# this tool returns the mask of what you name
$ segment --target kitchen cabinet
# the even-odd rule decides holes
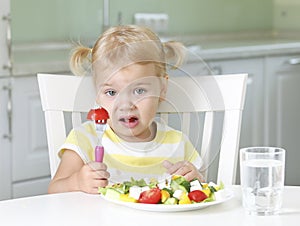
[[[12,151],[12,165],[13,197],[32,195],[27,193],[35,190],[34,194],[46,193],[50,175],[46,132],[44,114],[43,114],[36,75],[25,77],[16,77],[13,82],[12,103]],[[35,188],[31,190],[22,189],[22,187],[27,187],[31,183],[35,184]]]
[[[12,18],[10,11],[12,1],[8,0],[2,0],[0,10],[0,106],[0,200],[41,194],[45,194],[50,180],[50,174],[44,116],[41,105],[36,73],[41,71],[46,72],[57,72],[65,70],[68,66],[66,63],[67,58],[65,45],[51,45],[50,49],[45,42],[39,43],[13,42],[18,39],[15,34],[20,34],[17,24],[22,22],[22,20],[15,20],[17,17]],[[14,16],[16,16],[17,7],[14,7]],[[11,29],[11,22],[15,22],[13,27],[16,29]]]
[[[265,67],[266,90],[265,111],[265,144],[272,146],[279,146],[286,149],[286,184],[293,185],[300,185],[300,180],[299,167],[300,151],[299,147],[300,121],[300,87],[300,53],[299,55],[268,57],[266,58]]]
[[[247,89],[245,103],[242,120],[240,143],[240,147],[255,146],[263,144],[263,134],[262,125],[264,121],[263,113],[264,89],[264,58],[247,58],[245,59],[238,59],[215,61],[208,61],[207,63],[213,74],[221,74],[244,73],[248,73]]]
[[[0,55],[0,135],[0,200],[40,194],[46,193],[48,184],[50,179],[50,174],[43,114],[41,106],[37,82],[35,74],[27,77],[15,76],[13,71],[12,56],[12,44],[10,24],[9,1],[3,1],[0,10],[1,19],[0,22],[0,46],[1,48]]]
[[[285,184],[290,185],[300,185],[300,175],[294,172],[298,172],[298,161],[300,158],[299,144],[300,124],[300,104],[299,100],[300,94],[300,55],[286,55],[284,56],[268,56],[256,58],[252,58],[208,61],[207,62],[213,74],[220,74],[241,73],[245,72],[249,74],[245,104],[243,115],[240,142],[240,147],[255,146],[276,146],[285,148],[287,152],[286,159],[286,177]],[[238,172],[237,183],[239,183],[239,169]]]
[[[0,191],[0,199],[7,199],[47,193],[47,189],[50,179],[50,175],[48,155],[45,124],[44,116],[42,111],[36,75],[25,77],[10,77],[0,79],[1,91],[0,95],[1,99],[0,117],[1,129],[1,153],[0,176],[1,180]],[[11,89],[12,96],[10,101],[8,95],[8,89]],[[9,128],[11,122],[11,135]],[[7,119],[11,114],[11,120]]]
[[[10,19],[10,4],[10,0],[1,0],[0,15],[0,78],[0,182],[0,200],[7,199],[11,197],[11,147],[11,143],[9,137],[8,110],[9,106],[10,92],[10,81],[9,75],[10,71],[8,67],[10,58],[9,55],[8,40],[6,40],[10,38]]]
[[[247,88],[245,104],[243,114],[241,133],[240,146],[243,147],[255,145],[262,145],[264,141],[263,138],[263,132],[262,127],[264,120],[263,108],[264,96],[264,58],[261,57],[257,58],[236,59],[222,60],[208,60],[205,64],[201,62],[192,62],[184,65],[180,71],[172,72],[171,76],[177,76],[183,73],[190,75],[204,75],[211,74],[218,75],[223,74],[246,73],[248,74]]]
[[[213,61],[209,61],[208,64],[214,74],[221,74],[244,73],[248,73],[247,89],[244,109],[243,114],[241,132],[240,143],[240,147],[250,146],[255,145],[261,145],[263,142],[263,131],[260,129],[264,119],[262,116],[263,114],[263,77],[264,77],[263,73],[264,63],[263,58],[252,58],[248,59],[239,59],[231,60]]]
[[[0,199],[6,199],[46,193],[50,177],[47,142],[44,115],[42,109],[36,76],[38,72],[49,73],[57,73],[69,71],[68,63],[70,50],[73,45],[70,40],[77,40],[79,36],[81,41],[88,44],[97,37],[100,31],[94,28],[101,27],[102,22],[99,18],[100,2],[95,0],[86,5],[86,2],[79,3],[72,7],[68,3],[60,1],[54,4],[51,0],[46,2],[34,1],[27,2],[21,1],[1,0],[0,9],[0,135]],[[90,26],[81,26],[83,22]],[[79,10],[81,13],[73,13]]]

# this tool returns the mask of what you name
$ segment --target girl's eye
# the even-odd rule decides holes
[[[142,88],[138,88],[134,90],[134,93],[140,95],[145,93],[146,91],[146,90]]]
[[[115,96],[116,95],[116,91],[112,90],[109,90],[105,92],[106,95],[111,96]]]

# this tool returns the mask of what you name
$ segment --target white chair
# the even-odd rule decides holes
[[[235,74],[237,75],[197,76],[178,76],[169,78],[168,90],[166,100],[160,106],[159,111],[162,119],[168,121],[173,113],[178,114],[181,121],[181,130],[188,135],[193,135],[198,138],[198,131],[189,129],[198,123],[202,129],[202,136],[199,149],[200,153],[204,160],[204,171],[209,167],[211,159],[209,153],[214,137],[212,133],[215,123],[215,112],[224,112],[223,117],[221,133],[221,142],[218,148],[219,158],[217,173],[217,181],[221,181],[226,184],[234,184],[235,180],[238,154],[241,122],[246,90],[247,74]],[[92,77],[80,77],[67,75],[47,74],[37,74],[43,110],[45,114],[51,173],[53,177],[60,161],[57,154],[67,135],[64,112],[70,112],[72,115],[72,122],[73,126],[79,125],[87,119],[82,119],[82,113],[86,113],[94,106],[95,96],[95,90]],[[197,116],[197,123],[192,122],[194,112],[200,112],[204,114],[202,123]]]

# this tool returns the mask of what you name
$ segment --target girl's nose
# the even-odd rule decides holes
[[[135,105],[133,99],[130,94],[129,94],[126,92],[122,92],[121,94],[120,92],[115,102],[115,107],[122,111],[129,111],[134,109],[135,107]]]

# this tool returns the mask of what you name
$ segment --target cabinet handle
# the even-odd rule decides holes
[[[8,133],[3,135],[3,138],[8,139],[10,142],[12,139],[12,88],[11,81],[8,85],[4,86],[3,85],[3,90],[7,90],[8,94],[7,109],[8,125]]]
[[[288,63],[291,65],[299,65],[300,63],[300,58],[292,58],[288,60]]]
[[[11,18],[10,14],[8,14],[4,16],[3,15],[2,20],[7,21],[6,36],[7,51],[8,57],[8,61],[4,66],[3,64],[3,69],[7,70],[9,71],[10,79],[9,84],[3,87],[3,90],[6,90],[8,93],[7,109],[8,125],[8,133],[3,135],[3,138],[8,139],[10,142],[12,139],[12,77],[13,73],[12,56],[12,45],[11,26]]]
[[[9,70],[11,76],[12,74],[12,44],[11,27],[11,18],[10,14],[6,14],[8,15],[2,17],[3,20],[6,21],[7,21],[6,38],[7,47],[8,59],[8,63],[4,65],[3,64],[3,69],[5,69]]]

